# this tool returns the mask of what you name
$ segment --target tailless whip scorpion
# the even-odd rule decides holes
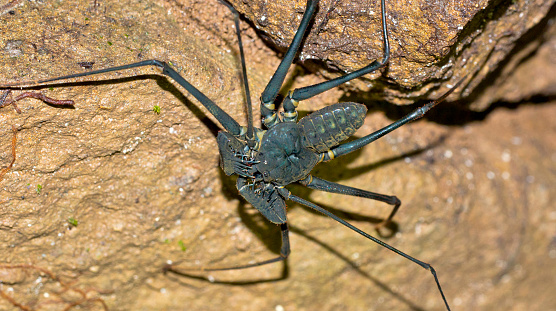
[[[242,69],[242,76],[248,114],[247,126],[242,126],[228,114],[183,77],[166,62],[154,59],[108,68],[36,81],[0,85],[0,88],[11,88],[34,85],[145,66],[154,66],[162,69],[162,74],[174,80],[201,103],[215,117],[222,127],[217,136],[221,167],[226,175],[237,175],[236,187],[242,197],[261,213],[267,220],[279,226],[281,231],[281,249],[278,257],[239,266],[206,268],[201,271],[217,271],[255,267],[285,260],[290,253],[289,231],[285,202],[290,201],[306,206],[331,218],[369,240],[405,258],[431,272],[446,308],[450,310],[435,270],[431,265],[415,258],[393,247],[361,230],[323,208],[291,193],[287,188],[289,184],[298,183],[311,189],[380,201],[394,207],[387,218],[377,225],[377,229],[389,223],[399,209],[401,202],[396,196],[385,195],[332,182],[311,175],[312,169],[320,162],[329,161],[360,149],[400,127],[420,118],[454,91],[459,83],[438,99],[428,103],[389,125],[363,137],[347,142],[341,143],[354,134],[363,124],[367,109],[363,104],[348,102],[338,103],[316,111],[298,120],[297,103],[387,66],[390,56],[390,49],[387,25],[385,0],[381,0],[383,54],[381,58],[358,70],[324,82],[289,91],[281,103],[276,98],[318,7],[318,0],[308,0],[301,22],[282,60],[260,97],[260,109],[263,128],[254,127],[247,73],[239,25],[239,14],[231,5],[224,3],[233,13]],[[21,98],[7,100],[5,94],[0,105],[14,104]],[[26,93],[28,97],[40,97],[35,93]],[[277,111],[281,104],[283,111]]]

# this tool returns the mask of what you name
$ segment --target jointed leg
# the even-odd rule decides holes
[[[306,10],[294,38],[276,71],[263,92],[261,96],[261,114],[264,124],[269,128],[277,122],[274,102],[284,80],[288,70],[291,65],[300,45],[304,35],[313,16],[318,4],[318,0],[308,0]]]
[[[395,206],[387,218],[375,226],[375,229],[378,230],[389,223],[399,209],[401,202],[396,196],[390,196],[372,192],[347,186],[325,180],[309,175],[308,177],[298,182],[312,189],[341,194],[366,198],[383,202]]]
[[[254,144],[253,137],[254,139],[253,118],[253,112],[250,92],[249,88],[245,58],[244,53],[243,46],[241,38],[239,20],[239,14],[235,8],[223,0],[219,0],[224,5],[233,13],[234,17],[234,22],[236,30],[236,36],[237,36],[240,55],[240,59],[242,67],[242,77],[246,99],[248,119],[247,131],[246,135],[249,140],[249,142]]]
[[[438,99],[430,102],[408,114],[399,120],[391,124],[368,135],[350,142],[338,146],[333,148],[328,152],[321,155],[323,157],[323,161],[328,161],[332,159],[349,153],[359,149],[404,125],[420,118],[424,116],[428,111],[448,97],[464,80],[463,78],[451,89]]]
[[[36,81],[31,81],[9,84],[1,84],[0,88],[9,88],[41,84],[62,80],[86,76],[122,70],[147,66],[154,66],[162,68],[162,74],[166,75],[174,80],[183,87],[206,107],[209,111],[227,131],[234,135],[240,135],[241,131],[241,127],[234,119],[196,88],[184,79],[182,76],[166,63],[158,60],[146,60],[140,62],[92,71],[42,80]]]
[[[290,193],[287,189],[283,188],[279,188],[280,193],[285,198],[313,209],[333,219],[370,240],[415,263],[425,269],[430,271],[434,278],[443,300],[447,309],[450,310],[450,308],[445,297],[438,279],[435,269],[429,264],[421,261],[405,253],[370,235],[347,222],[319,206],[313,203],[296,196]]]
[[[383,35],[383,57],[380,61],[376,60],[370,64],[358,70],[340,77],[314,85],[297,89],[289,93],[284,101],[284,120],[296,122],[297,114],[296,110],[298,102],[312,97],[359,77],[372,72],[386,65],[389,59],[390,54],[389,41],[387,29],[386,16],[385,0],[381,0],[382,31]]]

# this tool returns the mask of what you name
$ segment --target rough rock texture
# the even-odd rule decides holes
[[[215,137],[218,125],[200,104],[184,91],[157,75],[159,69],[145,68],[87,78],[85,82],[61,83],[39,89],[50,97],[75,100],[75,109],[62,109],[34,100],[19,101],[20,115],[11,107],[0,108],[0,169],[11,163],[12,124],[18,127],[15,164],[0,182],[0,310],[18,310],[17,304],[38,310],[63,310],[74,305],[91,310],[102,310],[102,301],[113,310],[443,310],[442,302],[429,272],[355,234],[330,219],[293,204],[287,206],[291,226],[292,254],[286,265],[278,264],[238,271],[191,274],[209,279],[161,273],[169,260],[183,268],[235,265],[276,256],[279,249],[279,232],[238,196],[234,181],[220,173]],[[480,77],[495,71],[493,84],[481,85],[472,97],[485,103],[501,98],[484,113],[470,112],[448,102],[435,108],[430,119],[410,124],[358,152],[318,167],[313,174],[333,181],[399,197],[404,202],[395,220],[395,234],[383,240],[435,267],[454,310],[555,310],[556,266],[555,164],[556,160],[554,82],[555,28],[553,8],[544,19],[524,17],[537,35],[534,40],[525,40],[515,59],[498,56],[505,61],[478,61]],[[201,1],[161,2],[74,1],[0,3],[0,84],[62,75],[87,70],[77,63],[94,62],[94,69],[154,58],[170,61],[192,83],[243,124],[245,119],[234,34],[229,12],[222,6]],[[373,235],[373,225],[388,215],[388,207],[380,203],[292,187],[294,193],[318,203]],[[243,27],[253,99],[257,99],[280,59],[244,21]],[[363,136],[393,121],[409,109],[367,103],[371,111],[357,136]],[[301,111],[310,111],[345,98],[363,101],[376,96],[335,90],[300,104]],[[297,87],[323,81],[321,76],[294,70],[287,86]],[[398,53],[386,76],[403,67]],[[294,14],[298,16],[305,5],[299,1]],[[479,7],[474,16],[489,16]],[[153,112],[153,105],[161,106],[160,115]],[[530,96],[537,104],[520,101]],[[425,95],[438,96],[440,88]],[[508,7],[523,3],[515,0]]]
[[[411,1],[386,1],[391,47],[391,60],[386,71],[368,75],[368,79],[351,83],[351,88],[366,91],[372,90],[375,100],[386,99],[397,104],[408,104],[419,98],[435,99],[465,76],[465,96],[471,94],[483,82],[490,84],[494,78],[498,78],[500,66],[514,57],[523,48],[524,39],[541,44],[546,38],[535,38],[539,33],[534,27],[546,16],[554,1],[508,1],[492,0],[488,1],[415,0]],[[380,9],[380,1],[355,1],[321,0],[314,25],[304,44],[300,59],[324,62],[331,68],[349,72],[362,68],[373,60],[382,57],[382,43]],[[282,51],[286,49],[294,35],[304,10],[306,0],[272,1],[247,0],[231,0],[233,4]],[[492,102],[501,99],[495,94],[489,96],[479,87],[482,97],[471,105],[472,110],[484,111]],[[332,77],[338,74],[322,71],[322,67],[310,63],[306,65],[313,70],[320,70],[324,76]]]

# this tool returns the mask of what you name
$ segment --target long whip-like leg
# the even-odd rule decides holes
[[[241,36],[240,29],[239,18],[239,14],[235,8],[226,2],[222,0],[219,1],[226,6],[234,15],[234,23],[236,30],[236,35],[237,37],[240,55],[240,59],[242,68],[242,77],[246,99],[248,120],[247,131],[246,135],[250,143],[254,145],[254,140],[253,117],[253,112],[250,92],[247,73],[245,58]]]
[[[261,96],[261,115],[266,126],[270,127],[276,123],[276,115],[274,102],[284,80],[288,70],[291,65],[300,45],[306,30],[316,10],[318,3],[316,0],[308,0],[306,9],[301,22],[295,34],[294,38],[276,71],[267,85]]]
[[[434,278],[443,300],[447,309],[447,310],[451,310],[449,306],[442,289],[435,270],[430,264],[423,262],[407,254],[372,236],[354,226],[342,219],[319,206],[313,203],[296,196],[290,193],[287,189],[283,188],[279,188],[280,194],[285,197],[285,198],[313,209],[333,219],[352,230],[358,233],[368,239],[411,261],[425,269],[430,271]]]
[[[391,196],[372,192],[339,184],[332,182],[310,175],[308,177],[300,181],[299,182],[309,188],[322,191],[347,195],[360,197],[380,201],[394,206],[388,217],[381,222],[375,225],[375,229],[378,230],[382,227],[386,226],[391,220],[399,209],[401,202],[396,196]]]
[[[312,97],[359,77],[372,72],[384,66],[388,62],[390,55],[389,39],[387,29],[386,17],[385,0],[381,0],[382,29],[383,37],[383,56],[380,61],[376,60],[370,64],[360,69],[340,77],[314,85],[296,89],[291,96],[292,100],[299,101],[304,100]]]
[[[355,140],[338,146],[331,149],[329,152],[322,154],[324,161],[328,161],[332,159],[352,152],[359,149],[391,132],[400,127],[406,124],[422,117],[431,109],[448,97],[464,80],[464,77],[452,88],[438,99],[430,102],[419,108],[413,111],[399,120],[387,126],[361,138]]]
[[[209,111],[227,131],[236,136],[241,134],[241,126],[234,119],[200,91],[183,78],[181,75],[166,63],[158,60],[146,60],[140,62],[119,66],[92,71],[52,78],[43,80],[33,81],[28,81],[16,83],[4,84],[0,84],[0,88],[11,88],[27,86],[32,86],[56,81],[69,79],[104,73],[146,66],[155,66],[163,69],[161,73],[171,78],[184,88],[203,105],[209,110]]]
[[[370,64],[360,69],[345,75],[317,84],[297,89],[289,92],[285,99],[283,104],[284,110],[284,121],[291,122],[295,122],[297,119],[297,113],[296,109],[299,101],[305,100],[352,80],[374,71],[386,65],[390,56],[390,49],[386,18],[386,13],[385,0],[381,0],[382,33],[383,35],[383,56],[381,60],[375,60]]]

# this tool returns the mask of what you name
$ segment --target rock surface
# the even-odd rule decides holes
[[[38,88],[50,97],[75,100],[74,109],[63,109],[35,100],[19,101],[20,115],[11,107],[0,108],[0,169],[11,163],[12,124],[17,127],[16,161],[0,182],[0,293],[0,310],[18,310],[17,304],[37,310],[60,310],[75,305],[92,310],[103,310],[102,302],[111,310],[443,310],[443,305],[430,273],[361,237],[332,220],[293,204],[287,205],[293,251],[287,263],[237,271],[200,273],[198,278],[161,272],[169,261],[184,269],[233,265],[274,257],[279,249],[279,232],[238,196],[234,181],[220,172],[215,136],[219,125],[194,98],[159,75],[158,68],[142,68]],[[493,46],[487,60],[478,55],[466,62],[480,66],[466,89],[480,113],[449,102],[437,107],[429,118],[404,127],[355,153],[316,167],[315,176],[368,190],[397,196],[404,202],[395,220],[395,234],[384,241],[434,266],[453,310],[556,310],[554,270],[556,266],[555,164],[556,160],[554,80],[554,7],[546,13],[547,1],[528,2],[515,1],[496,19],[515,18],[512,7],[528,8],[524,24],[497,40],[509,44]],[[192,83],[244,125],[245,114],[232,16],[222,5],[206,5],[206,1],[151,2],[77,1],[0,3],[0,84],[38,79],[88,70],[78,63],[93,62],[93,70],[153,58],[169,61]],[[439,47],[452,43],[466,48],[450,47],[444,56],[441,49],[429,51],[433,59],[451,65],[437,73],[437,82],[403,81],[404,69],[435,73],[426,57],[420,66],[403,63],[402,51],[396,42],[393,64],[377,83],[389,88],[372,95],[358,92],[356,86],[334,90],[300,104],[300,111],[311,111],[346,98],[366,103],[371,111],[356,136],[361,137],[396,120],[411,109],[369,102],[379,95],[399,104],[419,95],[437,97],[456,76],[454,70],[477,43],[500,30],[487,21],[478,32],[462,19],[463,31],[443,32],[451,20],[438,12],[425,17],[438,20]],[[323,206],[373,235],[373,225],[388,215],[388,206],[367,200],[317,192],[294,186],[291,191]],[[254,103],[281,59],[242,21],[253,99]],[[320,82],[327,73],[315,63],[303,67],[316,68],[317,75],[296,67],[287,83],[293,88]],[[495,9],[491,2],[462,10],[476,23]],[[399,28],[392,26],[392,37],[420,40],[403,36],[401,4],[389,4]],[[331,15],[327,28],[348,16],[334,13],[354,11],[341,0]],[[373,48],[359,56],[369,60],[380,54],[380,37],[370,30]],[[298,0],[287,22],[293,25],[305,4]],[[306,48],[317,49],[326,37],[310,36]],[[349,58],[333,66],[346,70],[360,65]],[[514,58],[508,58],[517,42],[525,42]],[[246,12],[254,4],[243,0],[237,8]],[[519,41],[524,33],[538,33],[535,39]],[[320,60],[342,60],[341,52]],[[470,43],[452,39],[464,32]],[[290,36],[283,36],[278,46],[286,46]],[[494,76],[492,85],[479,82]],[[154,105],[161,106],[160,114],[153,112]],[[405,95],[407,86],[416,93]]]
[[[470,105],[473,110],[482,111],[501,98],[495,94],[488,96],[481,87],[483,83],[490,85],[494,79],[505,79],[507,72],[498,72],[508,62],[518,62],[528,54],[524,49],[527,44],[538,45],[549,39],[541,36],[537,26],[542,19],[550,20],[549,11],[555,1],[502,1],[496,0],[470,1],[458,1],[444,0],[438,1],[414,0],[410,1],[386,1],[391,48],[391,59],[386,71],[370,74],[367,79],[351,82],[349,88],[374,93],[373,100],[385,100],[398,104],[408,104],[419,98],[435,99],[465,76],[465,98],[473,93],[482,93],[481,98]],[[313,26],[300,55],[300,60],[313,60],[344,72],[354,71],[382,57],[382,44],[380,8],[380,1],[354,1],[322,0]],[[294,35],[304,10],[306,0],[277,1],[245,0],[231,0],[233,4],[280,50],[285,51]],[[307,66],[327,77],[336,77],[338,73],[322,71],[322,67],[309,62]]]

